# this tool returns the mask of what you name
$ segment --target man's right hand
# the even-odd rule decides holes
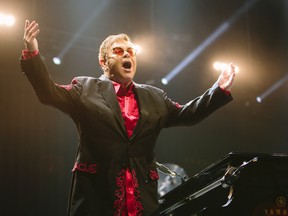
[[[24,34],[23,41],[24,39],[24,44],[27,50],[30,52],[38,51],[38,43],[36,38],[40,31],[38,23],[34,22],[36,21],[29,22],[31,21],[27,20],[25,21]]]

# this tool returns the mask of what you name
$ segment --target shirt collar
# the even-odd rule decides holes
[[[125,86],[113,81],[111,81],[113,85],[115,92],[117,96],[121,96],[128,95],[128,93],[130,93],[134,90],[135,86],[136,85],[132,82],[128,87],[125,87]]]

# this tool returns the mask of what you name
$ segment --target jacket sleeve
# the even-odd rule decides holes
[[[168,98],[164,92],[164,98],[165,102],[168,112],[168,116],[167,123],[166,127],[191,125],[195,124],[199,122],[224,105],[233,100],[231,95],[224,92],[218,85],[216,82],[213,86],[200,96],[194,99],[183,105],[179,105]]]
[[[55,107],[66,113],[71,114],[73,108],[73,104],[77,103],[79,99],[81,92],[82,87],[75,77],[72,81],[70,85],[59,85],[54,82],[51,78],[49,74],[45,64],[40,54],[39,54],[31,58],[26,60],[20,59],[20,64],[22,71],[27,77],[35,91],[38,98],[41,103],[54,106]]]

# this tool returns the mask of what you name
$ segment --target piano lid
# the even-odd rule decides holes
[[[174,189],[163,196],[159,198],[160,207],[160,211],[174,206],[192,199],[196,198],[209,191],[221,185],[221,180],[229,167],[238,167],[242,165],[246,162],[257,158],[257,165],[250,165],[253,166],[257,166],[258,171],[260,166],[262,170],[269,166],[277,166],[277,169],[287,168],[288,162],[288,154],[284,153],[274,153],[270,154],[262,153],[243,153],[231,152],[198,173]],[[220,191],[225,190],[223,187],[218,187],[222,190]],[[228,193],[230,192],[226,190],[226,192]]]

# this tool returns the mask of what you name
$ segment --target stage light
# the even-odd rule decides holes
[[[161,80],[162,84],[167,85],[168,83],[167,79],[163,78]]]
[[[227,65],[228,64],[217,62],[216,61],[213,65],[214,69],[217,71],[222,71],[226,69]]]
[[[259,96],[257,98],[256,96],[256,101],[260,103],[267,97],[277,90],[280,87],[287,81],[288,81],[288,75],[286,75],[286,76],[279,80],[275,83],[269,88]]]
[[[226,69],[230,70],[230,64],[218,62],[215,62],[213,65],[213,66],[216,71],[220,71],[221,72],[226,70]],[[237,66],[235,66],[235,72],[238,73],[239,71],[239,67]]]
[[[162,79],[166,79],[167,83],[169,82],[177,75],[189,64],[193,61],[209,46],[225,32],[226,32],[239,17],[256,3],[259,0],[252,0],[245,2],[243,6],[233,15],[228,20],[223,22],[210,36],[206,39],[181,62]]]
[[[7,26],[11,26],[14,25],[15,21],[15,17],[11,15],[3,14],[5,13],[0,13],[0,26],[3,25]]]
[[[238,73],[239,71],[240,70],[238,66],[235,66],[235,72]]]
[[[55,59],[58,63],[60,59],[60,65],[61,63],[61,58],[63,58],[73,46],[76,42],[76,41],[80,39],[82,35],[89,27],[94,21],[97,16],[108,6],[109,6],[111,0],[104,0],[106,1],[101,1],[101,2],[95,9],[93,13],[89,15],[88,19],[82,24],[80,28],[68,42],[61,52],[57,55],[59,59]],[[54,63],[56,64],[55,61]]]
[[[139,54],[142,52],[142,49],[140,45],[135,45],[136,53]]]
[[[61,59],[58,57],[54,57],[53,60],[54,64],[59,65],[61,64]]]
[[[258,103],[261,103],[262,101],[261,97],[257,97],[256,100]]]

